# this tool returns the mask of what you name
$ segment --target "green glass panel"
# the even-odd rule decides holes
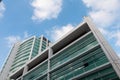
[[[96,72],[84,77],[85,78],[81,78],[78,80],[120,80],[114,71],[112,67],[112,66],[109,67],[104,69]]]
[[[87,50],[93,46],[94,46],[98,43],[97,42],[93,36],[92,32],[91,34],[88,35],[79,41],[68,48],[61,52],[57,55],[52,58],[51,61],[51,66],[50,64],[52,70],[55,66],[59,66],[58,65],[63,63],[69,60],[74,57],[79,55],[81,53]]]
[[[76,59],[70,63],[65,65],[51,73],[51,80],[55,80],[56,79],[57,80],[65,78],[65,80],[67,80],[73,77],[74,76],[80,75],[81,74],[85,72],[93,69],[99,66],[108,62],[108,61],[101,48],[99,47],[97,47],[95,48],[82,56]],[[87,63],[87,66],[85,66],[85,63]],[[57,64],[57,66],[60,66],[60,64]],[[97,65],[98,64],[100,65]]]
[[[24,76],[23,79],[24,80],[29,80],[32,76],[32,80],[33,80],[45,74],[46,73],[47,73],[48,68],[48,64],[47,66],[48,62],[45,62],[41,64],[36,68],[29,73]],[[41,80],[41,79],[40,78],[40,80]],[[43,80],[44,80],[44,79],[43,78]]]

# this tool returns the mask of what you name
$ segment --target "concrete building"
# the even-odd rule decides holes
[[[94,25],[88,17],[85,17],[83,22],[74,29],[61,38],[61,39],[54,43],[50,45],[45,50],[41,52],[41,51],[33,58],[28,61],[27,62],[27,63],[17,70],[11,74],[9,76],[10,79],[17,80],[120,80],[120,60],[118,56],[116,55],[114,51],[107,42],[96,27]],[[4,79],[3,79],[1,80],[6,80]]]
[[[8,76],[12,74],[21,68],[24,67],[24,66],[26,63],[27,62],[33,58],[39,53],[40,53],[48,47],[49,42],[46,38],[42,36],[39,38],[38,38],[34,36],[32,37],[31,37],[27,39],[22,42],[17,42],[13,47],[11,50],[10,55],[8,57],[8,59],[7,59],[5,64],[1,72],[0,79],[3,80],[9,79],[9,78]]]

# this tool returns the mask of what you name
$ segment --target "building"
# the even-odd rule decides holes
[[[9,76],[10,79],[15,80],[120,80],[120,60],[113,50],[104,38],[99,31],[94,25],[88,17],[85,17],[83,22],[74,29],[68,33],[59,40],[56,42],[50,45],[45,50],[41,52],[33,58],[28,61],[27,62],[27,63],[17,70],[11,74]]]
[[[7,76],[12,74],[16,71],[20,69],[22,66],[23,68],[26,63],[27,62],[33,58],[39,53],[40,53],[48,47],[49,42],[46,38],[42,36],[39,38],[38,38],[34,36],[32,37],[31,37],[27,39],[22,42],[17,42],[13,47],[8,58],[8,59],[5,64],[1,73],[0,78],[0,79],[5,80],[7,79],[5,78],[10,79],[8,78],[7,77]]]

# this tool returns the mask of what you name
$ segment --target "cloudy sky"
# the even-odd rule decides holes
[[[39,36],[43,34],[46,37],[53,42],[57,40],[69,31],[74,28],[81,22],[82,22],[84,16],[90,16],[93,21],[113,48],[118,55],[120,55],[120,4],[120,0],[3,0],[0,4],[0,51],[0,69],[1,69],[8,55],[13,44],[17,41],[21,41],[31,36],[35,35],[39,37]]]

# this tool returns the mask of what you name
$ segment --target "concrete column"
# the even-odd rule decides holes
[[[53,51],[51,47],[49,48],[48,57],[48,69],[47,80],[50,80],[50,58],[53,54]]]
[[[51,47],[49,50],[49,59],[53,54],[53,49]]]
[[[40,42],[38,54],[42,53],[41,52],[42,47],[43,35],[40,37]]]
[[[27,64],[24,68],[23,72],[23,76],[28,70],[28,68]]]

